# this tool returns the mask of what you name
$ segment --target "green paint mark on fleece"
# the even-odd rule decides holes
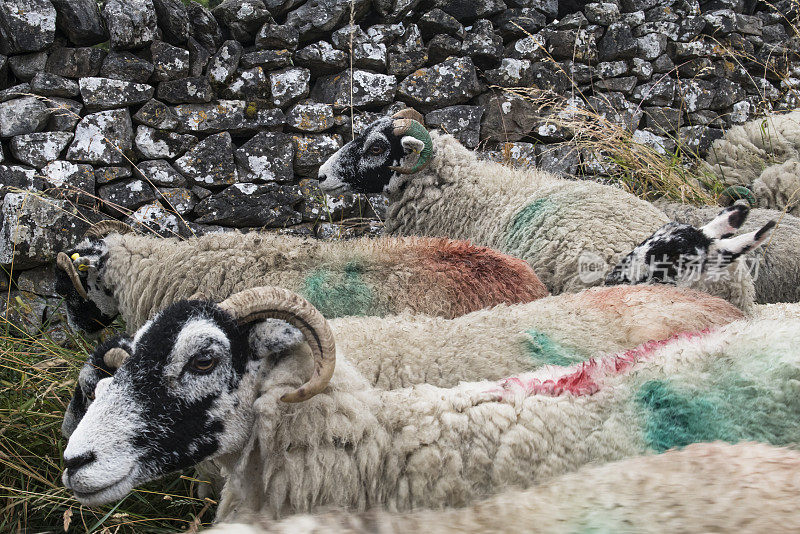
[[[302,294],[311,303],[327,318],[332,318],[353,315],[378,315],[373,306],[374,297],[372,289],[363,281],[362,268],[358,263],[352,262],[345,266],[344,273],[335,273],[327,269],[318,269],[306,278]]]
[[[520,210],[515,216],[507,229],[505,238],[507,250],[515,250],[522,244],[528,244],[529,237],[532,230],[541,226],[547,213],[548,204],[550,204],[546,198],[541,198],[532,202]]]
[[[571,350],[552,340],[544,333],[534,330],[526,331],[527,336],[524,341],[526,350],[531,358],[540,364],[547,365],[568,366],[585,360],[587,358],[581,354]]]
[[[769,387],[763,382],[757,383],[732,371],[717,368],[709,372],[720,374],[704,383],[702,388],[687,387],[676,379],[647,381],[637,393],[637,401],[645,410],[645,438],[649,445],[657,451],[662,452],[675,447],[682,447],[692,443],[719,440],[734,443],[741,441],[757,441],[779,446],[798,442],[800,438],[800,401],[797,380],[789,380],[785,377],[773,377],[774,387]]]

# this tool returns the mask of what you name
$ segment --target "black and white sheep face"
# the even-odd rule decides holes
[[[399,137],[394,134],[394,120],[387,117],[375,121],[359,136],[345,145],[330,157],[319,169],[318,176],[322,190],[329,193],[337,193],[349,187],[358,192],[365,193],[380,193],[384,191],[390,192],[397,187],[402,176],[389,167],[399,167],[407,155],[420,152],[423,144],[419,139],[406,135]]]
[[[303,337],[297,329],[281,321],[268,320],[247,328],[240,328],[232,317],[214,304],[198,301],[182,301],[169,307],[143,326],[130,343],[128,356],[113,376],[99,380],[94,390],[95,398],[72,433],[64,453],[65,467],[63,482],[83,504],[96,505],[119,499],[138,485],[213,457],[237,450],[244,444],[253,420],[253,409],[262,367],[275,364],[266,357],[303,341]]]
[[[717,217],[705,226],[699,228],[686,224],[671,222],[662,227],[619,262],[606,277],[606,284],[635,284],[652,282],[661,283],[689,283],[703,276],[721,277],[733,261],[757,247],[767,239],[775,225],[773,220],[757,231],[733,237],[734,232],[745,222],[750,209],[742,204],[737,204],[721,211]]]
[[[97,334],[113,322],[118,314],[118,305],[111,290],[102,283],[102,275],[108,254],[107,244],[102,240],[87,238],[80,243],[68,254],[76,268],[83,286],[88,296],[88,300],[81,297],[68,276],[62,269],[56,269],[56,292],[64,298],[66,303],[68,320],[72,328],[91,334]]]

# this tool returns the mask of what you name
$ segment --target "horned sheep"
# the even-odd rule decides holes
[[[757,207],[783,210],[800,217],[800,110],[788,113],[769,115],[732,128],[712,144],[706,159],[705,169],[733,188],[744,186],[752,191]]]
[[[175,301],[197,294],[219,301],[240,290],[263,285],[275,285],[301,293],[328,317],[351,315],[387,315],[407,310],[436,316],[453,317],[500,303],[528,302],[546,296],[548,291],[525,262],[486,248],[459,241],[431,238],[380,238],[330,242],[257,232],[212,234],[186,240],[153,238],[134,234],[126,225],[105,222],[92,229],[76,248],[58,256],[57,289],[66,299],[69,320],[75,328],[92,333],[100,331],[121,314],[130,333],[140,327],[151,315]]]
[[[392,117],[377,120],[360,135],[333,154],[319,169],[320,188],[328,194],[335,194],[348,187],[360,192],[374,193],[384,191],[390,196],[385,225],[386,230],[395,235],[422,235],[467,239],[526,260],[552,293],[572,292],[603,283],[602,272],[586,271],[586,267],[600,264],[607,269],[661,226],[669,222],[665,214],[651,204],[617,188],[590,181],[564,180],[544,171],[512,169],[494,162],[481,160],[450,135],[428,132],[422,123],[422,115],[407,107]],[[754,289],[748,273],[719,295],[746,311],[752,306]]]
[[[741,229],[745,232],[753,232],[763,227],[771,221],[777,221],[777,225],[762,247],[754,254],[758,269],[753,272],[757,303],[800,302],[800,264],[797,260],[797,255],[800,250],[800,218],[776,210],[761,208],[753,208]],[[719,209],[712,206],[697,206],[658,200],[655,204],[661,209],[675,222],[697,226],[703,225],[715,215]]]
[[[221,465],[226,478],[217,515],[220,522],[256,512],[273,518],[333,505],[361,511],[379,505],[398,512],[420,507],[461,506],[511,485],[525,486],[574,470],[590,462],[612,461],[698,442],[756,440],[778,445],[800,442],[800,405],[788,391],[800,378],[800,323],[795,320],[738,321],[709,333],[684,334],[670,341],[649,343],[627,352],[565,368],[550,367],[497,382],[464,383],[449,389],[426,385],[377,391],[345,358],[337,362],[334,336],[326,319],[300,296],[277,288],[254,288],[234,295],[219,305],[196,301],[179,301],[147,323],[134,336],[128,355],[114,376],[97,383],[96,398],[70,438],[64,453],[64,483],[83,504],[94,505],[119,499],[137,485],[212,457]],[[300,330],[308,343],[297,345],[292,329],[278,328],[268,332],[260,328],[266,318],[279,318]]]
[[[800,455],[798,451],[756,443],[727,444],[715,442],[696,444],[662,454],[637,457],[598,466],[589,466],[522,491],[508,491],[463,509],[425,510],[402,514],[392,514],[378,509],[360,513],[333,511],[317,515],[299,515],[277,522],[257,517],[236,519],[247,523],[220,525],[202,532],[206,534],[344,534],[431,532],[438,534],[481,534],[487,532],[546,532],[552,534],[583,532],[627,532],[646,533],[679,532],[800,532],[800,519],[796,511],[797,496],[800,492]]]

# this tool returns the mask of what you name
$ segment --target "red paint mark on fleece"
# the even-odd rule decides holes
[[[679,333],[665,340],[646,342],[634,348],[622,353],[599,359],[592,359],[574,366],[572,371],[567,373],[556,379],[543,380],[535,378],[526,378],[525,375],[507,378],[500,382],[498,393],[501,397],[505,397],[511,390],[522,389],[526,396],[537,395],[559,396],[565,394],[569,394],[578,396],[594,394],[601,389],[600,380],[604,377],[622,374],[630,370],[636,363],[649,360],[653,353],[658,349],[673,341],[700,337],[709,332],[710,328],[700,331]]]

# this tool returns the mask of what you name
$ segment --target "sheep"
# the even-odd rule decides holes
[[[765,245],[755,255],[758,269],[752,272],[755,286],[755,299],[757,303],[800,302],[800,264],[797,260],[797,255],[800,250],[800,218],[774,210],[757,208],[751,210],[746,222],[741,228],[746,232],[752,232],[762,227],[772,220],[779,221]],[[675,222],[699,226],[703,224],[714,216],[719,208],[711,206],[694,206],[661,200],[654,203],[661,209]]]
[[[523,491],[508,491],[463,509],[425,510],[403,514],[391,514],[378,509],[358,514],[332,510],[324,514],[293,516],[277,523],[264,518],[235,518],[250,523],[218,525],[202,532],[209,534],[305,534],[331,534],[432,532],[436,533],[535,532],[557,533],[602,532],[660,533],[665,532],[800,532],[800,518],[796,510],[797,496],[800,492],[800,455],[797,451],[755,443],[727,444],[715,442],[690,445],[681,450],[672,450],[663,454],[642,456],[597,466],[589,466]]]
[[[704,287],[709,293],[724,293],[735,288],[745,289],[736,283],[744,278],[741,271],[735,271],[731,281],[730,266],[740,257],[758,247],[769,238],[776,224],[774,220],[769,220],[757,230],[734,237],[734,233],[742,226],[750,211],[746,204],[736,204],[722,210],[711,221],[699,228],[687,224],[672,222],[665,225],[641,243],[618,263],[606,277],[606,283],[616,284],[627,283],[656,283],[690,284],[696,287]],[[753,280],[746,263],[739,263],[737,267],[745,269],[748,282]]]
[[[73,327],[91,333],[98,333],[121,314],[129,332],[135,331],[155,312],[173,302],[197,293],[219,301],[239,290],[260,285],[276,285],[302,293],[328,317],[351,315],[385,315],[407,310],[451,317],[500,303],[528,302],[547,295],[547,290],[526,262],[460,241],[426,238],[365,238],[339,242],[330,242],[264,233],[235,233],[211,234],[186,240],[153,238],[137,235],[120,223],[99,223],[74,250],[58,255],[57,291],[65,297],[69,321]]]
[[[119,500],[135,486],[209,458],[219,463],[226,478],[216,518],[221,522],[252,513],[276,517],[332,506],[361,511],[379,505],[398,512],[421,507],[463,506],[493,491],[536,483],[593,462],[607,462],[709,440],[757,440],[780,446],[800,441],[800,404],[791,390],[800,378],[800,320],[741,320],[707,333],[682,334],[668,341],[647,343],[630,351],[564,368],[550,367],[498,381],[463,383],[448,389],[425,384],[394,390],[377,390],[344,358],[337,358],[334,336],[326,319],[302,297],[278,288],[252,288],[231,296],[219,305],[203,301],[178,301],[149,321],[133,337],[130,353],[114,375],[97,383],[95,398],[64,449],[64,484],[85,506]],[[296,344],[295,330],[263,323],[268,317],[285,320],[303,333],[304,343]]]
[[[669,220],[665,214],[649,203],[617,188],[590,181],[564,180],[541,170],[515,170],[490,161],[481,160],[452,136],[426,131],[421,114],[407,107],[390,118],[381,118],[367,127],[363,134],[339,149],[319,169],[320,188],[327,194],[334,194],[348,187],[360,192],[374,193],[384,191],[390,196],[384,229],[395,235],[422,235],[466,239],[528,261],[551,293],[574,292],[603,282],[603,271]],[[731,302],[746,311],[752,306],[752,282],[746,276],[730,291]]]
[[[754,194],[758,207],[785,210],[792,215],[800,216],[800,110],[788,113],[769,115],[732,128],[724,136],[713,143],[706,158],[704,169],[731,186],[743,186],[751,189]]]
[[[528,303],[496,306],[452,319],[407,314],[383,317],[346,317],[329,320],[339,351],[371,385],[383,389],[394,389],[422,383],[451,388],[462,381],[500,378],[548,365],[570,365],[600,354],[624,351],[648,341],[666,339],[678,333],[724,325],[744,317],[742,312],[724,300],[685,288],[642,286],[593,287],[578,293],[552,296]],[[74,395],[67,408],[62,427],[64,437],[69,438],[93,399],[96,384],[103,378],[112,376],[117,366],[105,356],[114,348],[130,351],[130,337],[118,336],[99,345],[87,359],[80,373]],[[482,350],[472,350],[478,341]]]

